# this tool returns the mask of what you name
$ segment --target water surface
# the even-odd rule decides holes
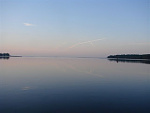
[[[110,61],[106,59],[90,58],[11,58],[7,59],[0,59],[0,113],[149,113],[150,111],[149,104],[150,106],[150,64],[143,63],[137,62],[138,63],[126,62],[118,62]]]

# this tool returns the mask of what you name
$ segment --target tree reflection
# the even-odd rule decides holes
[[[119,59],[115,58],[117,59],[107,59],[110,61],[116,61],[118,64],[119,62],[126,63],[139,63],[150,64],[150,60],[142,60],[128,59]]]
[[[7,60],[11,57],[0,57],[0,61],[2,59]]]

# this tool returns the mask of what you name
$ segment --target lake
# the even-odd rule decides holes
[[[17,57],[19,58],[0,59],[0,113],[150,113],[150,64],[145,62],[119,61],[105,59],[95,58],[75,58],[53,57]]]

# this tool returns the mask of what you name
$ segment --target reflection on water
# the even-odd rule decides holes
[[[118,63],[118,62],[129,63],[139,63],[150,64],[150,60],[142,60],[138,59],[140,60],[132,59],[107,59],[110,61],[114,61]]]
[[[0,57],[0,59],[7,59],[8,61],[9,57]]]
[[[11,58],[8,60],[0,60],[0,112],[3,113],[149,113],[150,91],[150,76],[149,65],[145,65],[138,63],[121,63],[111,62],[106,59],[80,58]]]

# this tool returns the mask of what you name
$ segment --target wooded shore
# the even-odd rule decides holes
[[[124,54],[120,55],[111,55],[106,58],[110,58],[123,59],[150,59],[150,54],[141,54],[143,55],[137,54]]]

